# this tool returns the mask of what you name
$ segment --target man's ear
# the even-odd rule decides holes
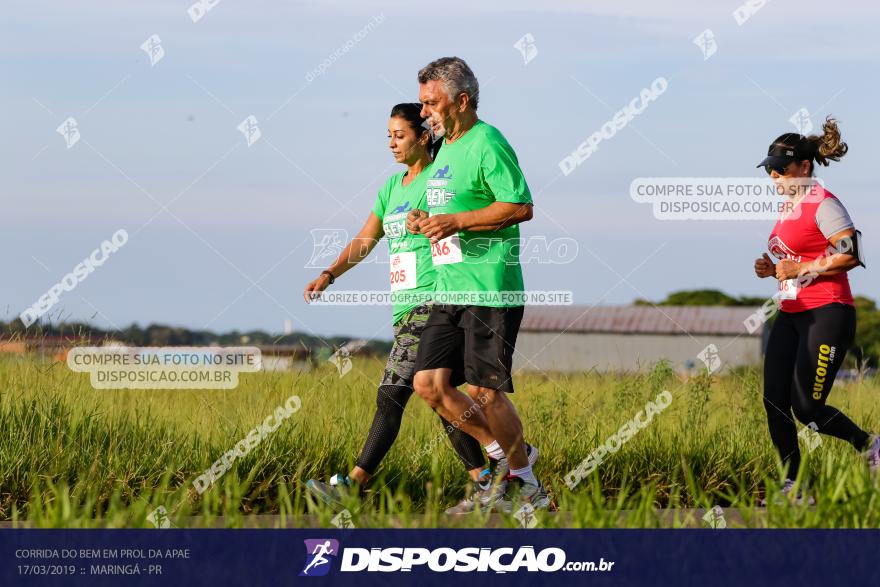
[[[462,112],[464,111],[469,103],[469,95],[465,92],[460,92],[458,99],[458,103],[459,111]]]

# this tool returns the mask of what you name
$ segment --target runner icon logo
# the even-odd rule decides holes
[[[408,212],[410,209],[410,203],[411,202],[407,201],[403,203],[405,204],[399,205],[401,206],[396,207],[392,213],[395,214],[399,214]]]
[[[333,539],[304,539],[307,556],[305,565],[299,576],[306,576],[310,577],[327,575],[330,571],[332,559],[338,555],[339,551],[339,544],[337,540]]]
[[[433,177],[434,178],[448,179],[451,178],[451,175],[447,175],[449,171],[449,166],[448,164],[442,168],[437,169]]]

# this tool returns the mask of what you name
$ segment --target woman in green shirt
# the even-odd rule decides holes
[[[387,237],[390,255],[389,278],[392,294],[405,294],[406,299],[393,299],[394,343],[378,390],[377,407],[367,440],[354,468],[345,476],[337,474],[327,483],[310,479],[306,484],[309,492],[337,510],[344,509],[344,498],[355,496],[369,480],[397,437],[404,409],[413,391],[414,364],[420,336],[430,312],[430,303],[411,298],[428,299],[434,290],[435,274],[431,254],[430,242],[423,236],[409,233],[405,226],[407,213],[414,209],[424,209],[427,169],[433,161],[431,135],[420,114],[421,104],[403,103],[392,108],[388,127],[389,145],[396,162],[406,165],[407,169],[392,176],[380,190],[373,208],[362,228],[330,267],[305,287],[304,298],[308,302],[368,255],[383,236]],[[486,463],[479,442],[442,418],[443,425],[454,448],[477,485]]]

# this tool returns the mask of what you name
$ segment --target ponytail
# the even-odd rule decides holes
[[[848,151],[848,145],[841,141],[840,129],[836,120],[829,115],[823,125],[823,131],[822,135],[811,135],[804,138],[805,146],[804,151],[817,163],[824,166],[828,166],[830,161],[839,161]]]

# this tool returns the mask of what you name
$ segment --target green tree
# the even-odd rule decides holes
[[[670,293],[665,300],[660,301],[655,305],[668,306],[760,306],[767,300],[764,298],[747,296],[733,297],[719,290],[711,289],[702,289],[698,290],[686,290]],[[649,305],[652,303],[646,300],[636,299],[634,305]]]
[[[855,366],[859,366],[864,362],[873,367],[877,367],[880,356],[880,314],[875,301],[863,296],[856,296],[855,301],[857,316],[857,327],[855,339],[850,355]]]

